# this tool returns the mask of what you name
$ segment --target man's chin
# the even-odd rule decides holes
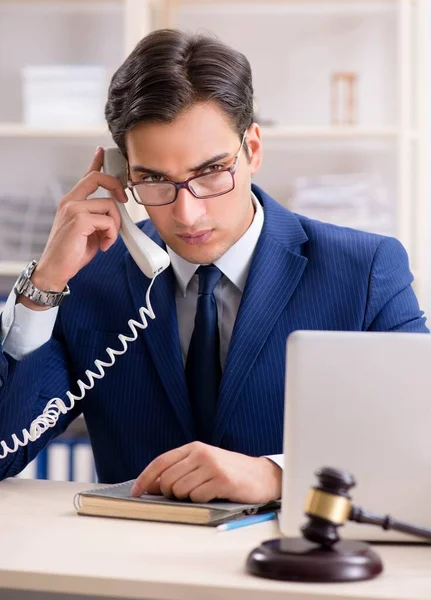
[[[224,251],[219,244],[210,243],[198,245],[191,245],[184,242],[180,241],[171,245],[169,243],[171,249],[185,260],[194,264],[209,264],[215,262],[224,252]]]

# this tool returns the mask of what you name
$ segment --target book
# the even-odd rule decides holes
[[[167,498],[160,495],[145,494],[138,498],[132,497],[131,492],[134,480],[130,480],[122,483],[96,489],[80,492],[74,496],[74,505],[78,515],[99,516],[178,523],[214,526],[249,515],[280,509],[280,502],[276,501],[265,504],[245,504],[216,500],[206,503],[198,503]]]

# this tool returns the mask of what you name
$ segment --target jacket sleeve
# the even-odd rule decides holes
[[[387,237],[382,239],[376,250],[371,267],[369,282],[367,303],[364,318],[363,331],[401,331],[408,332],[429,333],[424,314],[419,307],[418,301],[412,287],[413,276],[410,271],[407,253],[401,243],[394,238]]]
[[[74,408],[65,414],[61,413],[55,426],[49,428],[34,442],[30,442],[23,447],[19,446],[16,452],[5,454],[5,444],[10,448],[16,446],[11,434],[16,434],[19,441],[24,441],[23,429],[28,430],[32,421],[41,414],[50,400],[58,397],[62,399],[67,407],[71,404],[65,392],[78,393],[76,383],[71,389],[70,363],[65,343],[62,338],[60,312],[52,336],[49,341],[20,361],[14,359],[0,348],[0,480],[16,475],[25,468],[50,441],[64,431],[67,427],[81,412],[80,401],[76,402]]]

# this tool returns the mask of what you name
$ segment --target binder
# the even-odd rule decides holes
[[[91,445],[88,439],[80,437],[76,438],[54,440],[50,443],[39,454],[17,477],[21,478],[40,479],[58,481],[74,481],[88,483],[97,483],[97,478]]]

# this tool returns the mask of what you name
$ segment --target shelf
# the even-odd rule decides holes
[[[179,10],[191,11],[202,11],[216,13],[244,14],[251,16],[257,14],[268,14],[272,13],[294,15],[323,15],[334,14],[365,15],[394,14],[397,7],[397,0],[276,0],[270,0],[266,2],[262,0],[221,0],[217,2],[213,0],[165,0],[165,10],[175,12]],[[413,5],[416,0],[410,0]]]
[[[102,16],[112,14],[120,16],[125,10],[124,6],[128,0],[0,0],[0,8],[7,10],[10,14],[12,10],[19,14],[24,12],[27,18],[33,14],[37,13],[38,17],[42,14],[51,16],[52,14],[65,15],[73,14],[88,15],[93,15],[96,13]]]
[[[9,138],[85,138],[90,139],[104,137],[111,137],[108,129],[104,126],[100,126],[88,127],[84,129],[70,128],[58,129],[60,128],[41,128],[31,127],[18,123],[10,123],[0,122],[0,137]]]
[[[272,4],[298,4],[305,5],[314,4],[318,5],[345,4],[352,4],[352,0],[270,0],[268,3],[263,0],[159,0],[160,4],[172,3],[177,5],[182,4],[203,4],[220,3]],[[120,4],[127,0],[0,0],[0,4],[41,4],[45,3],[62,4],[80,4],[84,3],[91,4],[111,4],[115,3]],[[356,4],[370,5],[373,4],[396,4],[397,0],[360,0],[356,0]],[[416,4],[417,0],[411,0],[411,4]]]
[[[336,126],[320,127],[302,127],[280,126],[262,126],[261,129],[263,139],[273,140],[294,139],[389,139],[396,138],[398,134],[397,128],[373,128]],[[415,132],[411,132],[412,137]]]
[[[396,138],[399,133],[396,128],[373,128],[334,126],[322,127],[271,126],[270,126],[262,126],[261,129],[263,138],[271,140],[294,139],[369,139]],[[54,129],[29,127],[23,124],[0,123],[0,138],[63,138],[80,139],[111,138],[110,134],[106,127],[90,127],[83,129]],[[411,139],[417,139],[417,131],[410,131]]]
[[[120,4],[124,2],[124,0],[0,0],[0,4],[29,4],[33,5],[50,3],[53,4],[110,4],[117,3],[115,4]]]
[[[3,6],[7,5],[14,8],[21,5],[26,5],[32,9],[47,6],[57,5],[61,7],[67,7],[73,9],[85,10],[90,10],[94,8],[110,9],[115,8],[113,9],[123,8],[123,6],[127,0],[0,0],[0,6]]]
[[[320,6],[343,5],[348,5],[358,7],[363,7],[396,6],[398,0],[266,0],[188,0],[161,0],[159,4],[172,5],[176,8],[182,5],[200,5],[205,6],[213,4],[216,5],[230,4],[247,5],[255,5],[260,4],[264,6],[271,5],[296,5],[299,7],[304,7],[312,5]],[[410,0],[411,4],[416,4],[418,0]]]
[[[29,261],[0,261],[0,276],[10,276],[17,277],[24,268]]]
[[[295,4],[308,5],[313,4],[320,5],[343,4],[352,4],[352,0],[271,0],[267,2],[264,0],[159,0],[159,4],[173,4],[177,5],[186,4],[206,4],[219,3],[271,4]],[[126,0],[0,0],[0,4],[44,4],[48,3],[55,4],[114,4],[126,3]],[[374,4],[396,4],[397,0],[359,0],[355,0],[357,4],[369,5]],[[415,4],[418,0],[411,0],[411,4]]]

